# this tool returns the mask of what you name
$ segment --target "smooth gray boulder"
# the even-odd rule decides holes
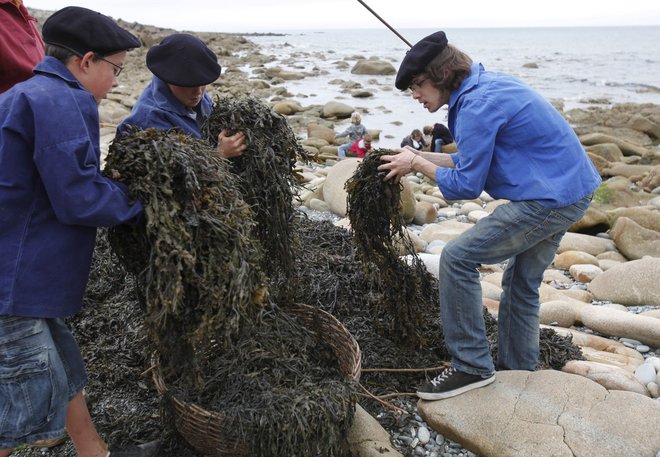
[[[623,263],[613,266],[590,282],[587,287],[596,300],[608,301],[624,305],[635,306],[639,305],[660,306],[660,262],[660,258],[647,257],[641,259]]]
[[[479,455],[491,457],[653,457],[660,448],[660,434],[657,429],[660,422],[660,403],[636,393],[620,391],[610,391],[585,377],[550,370],[536,372],[516,371],[498,372],[492,384],[449,399],[437,401],[418,401],[418,412],[432,428]]]

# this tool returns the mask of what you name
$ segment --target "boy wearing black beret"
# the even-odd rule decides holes
[[[401,63],[395,84],[398,89],[411,91],[413,97],[431,113],[448,104],[448,126],[459,151],[453,154],[417,152],[411,148],[396,149],[397,154],[381,157],[386,163],[378,168],[387,172],[385,179],[399,179],[410,171],[420,172],[436,181],[447,200],[466,200],[478,198],[485,190],[493,198],[510,200],[444,247],[440,258],[439,275],[441,316],[446,347],[452,357],[451,367],[418,388],[417,395],[426,401],[451,397],[494,382],[496,370],[536,370],[539,353],[539,289],[545,269],[552,262],[562,236],[571,225],[582,218],[601,179],[571,127],[549,102],[524,83],[508,75],[488,71],[449,43],[441,30],[426,37],[412,47]],[[484,323],[479,271],[480,264],[496,264],[508,261],[502,281],[503,292],[499,304],[497,367],[491,357]]]
[[[94,427],[82,391],[88,380],[82,354],[64,319],[80,310],[93,254],[97,227],[136,222],[143,210],[142,205],[129,197],[124,187],[101,174],[100,160],[98,104],[116,84],[127,50],[141,46],[139,40],[108,17],[84,8],[68,7],[54,13],[44,24],[42,32],[47,55],[35,68],[33,77],[14,86],[0,96],[0,372],[0,457],[7,457],[13,448],[26,443],[57,438],[68,432],[79,457],[155,456],[158,451],[158,443],[110,452]]]
[[[142,129],[153,128],[165,130],[175,129],[196,138],[201,138],[201,125],[211,112],[212,102],[206,91],[206,86],[218,79],[221,73],[221,68],[217,61],[217,56],[198,38],[189,34],[173,34],[163,39],[160,44],[154,46],[148,51],[146,59],[147,66],[154,76],[152,80],[139,97],[129,116],[120,123],[117,129],[117,134],[124,134],[130,125]],[[227,130],[222,130],[218,138],[218,152],[222,157],[229,158],[241,155],[247,147],[244,143],[244,133],[239,132],[227,137]]]

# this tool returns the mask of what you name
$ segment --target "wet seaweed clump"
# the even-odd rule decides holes
[[[554,330],[550,328],[541,328],[539,332],[539,350],[538,369],[548,369],[561,370],[566,363],[571,360],[584,360],[581,349],[573,343],[572,336],[563,336],[559,334]],[[498,344],[498,326],[496,318],[492,316],[484,306],[484,317],[487,335],[490,349],[493,359],[497,360]]]
[[[389,332],[397,336],[400,343],[416,347],[424,344],[425,340],[421,332],[421,326],[425,319],[437,310],[434,295],[437,295],[433,279],[416,252],[412,241],[407,233],[404,220],[400,211],[400,201],[402,184],[383,180],[384,174],[378,171],[378,166],[384,163],[380,158],[383,154],[392,154],[389,150],[377,149],[366,156],[353,175],[346,183],[347,196],[347,214],[350,221],[357,254],[364,264],[371,263],[377,267],[382,288],[387,291],[383,294],[383,303],[391,318]],[[409,263],[401,259],[398,243],[402,244],[411,262]]]
[[[137,277],[138,287],[146,307],[147,320],[159,352],[169,354],[164,363],[164,371],[199,373],[204,350],[214,341],[222,347],[230,346],[232,337],[238,335],[242,319],[253,319],[258,313],[258,303],[263,301],[265,279],[259,270],[249,265],[260,262],[261,250],[252,237],[252,212],[241,196],[237,177],[229,171],[226,161],[215,157],[207,143],[177,133],[150,129],[120,136],[111,144],[104,173],[126,184],[131,195],[140,200],[145,208],[143,221],[135,225],[123,225],[110,229],[110,241],[126,268]]]
[[[212,111],[202,127],[202,135],[215,147],[219,133],[225,128],[229,134],[244,132],[247,149],[241,156],[230,159],[231,171],[241,177],[240,190],[245,201],[253,208],[256,225],[256,238],[259,239],[266,254],[263,258],[262,270],[275,281],[277,277],[286,278],[287,290],[277,292],[286,300],[290,288],[296,287],[294,260],[294,238],[290,228],[292,218],[294,213],[293,198],[297,191],[298,182],[295,166],[298,160],[308,161],[308,156],[283,116],[276,113],[262,101],[253,97],[215,97]]]
[[[267,299],[264,285],[267,277],[262,272],[262,251],[253,212],[241,194],[241,177],[230,171],[228,161],[217,157],[207,142],[169,132],[151,130],[133,131],[116,139],[110,148],[105,173],[126,184],[130,193],[142,202],[145,212],[143,221],[136,225],[110,229],[111,244],[126,268],[135,275],[157,350],[153,371],[157,387],[167,400],[165,416],[191,444],[200,450],[198,440],[178,426],[187,417],[174,409],[175,400],[194,404],[196,413],[208,417],[209,411],[224,418],[202,432],[204,442],[210,433],[221,433],[220,441],[236,442],[236,452],[246,455],[315,457],[321,455],[340,457],[344,455],[344,433],[350,426],[355,406],[355,388],[345,370],[340,370],[326,330],[314,328],[316,320],[288,316],[297,306],[291,303],[285,312]],[[212,455],[224,455],[218,448],[203,451]]]

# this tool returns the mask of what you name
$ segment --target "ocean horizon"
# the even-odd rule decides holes
[[[606,107],[620,103],[647,103],[660,104],[660,26],[619,27],[545,27],[523,28],[445,28],[449,42],[465,52],[476,62],[481,62],[486,69],[510,74],[524,81],[549,100],[567,110],[592,106]],[[281,31],[247,37],[261,47],[261,53],[274,57],[271,65],[293,72],[313,72],[319,76],[308,76],[301,80],[286,81],[285,85],[301,105],[324,104],[332,100],[340,101],[365,112],[363,122],[367,128],[383,130],[377,147],[398,146],[398,142],[414,128],[421,128],[434,122],[446,122],[446,108],[430,114],[406,94],[394,89],[394,76],[355,75],[349,71],[359,58],[375,58],[389,61],[397,69],[409,46],[385,27],[380,29],[341,29]],[[342,92],[337,80],[356,82],[374,94],[368,98],[355,98]],[[438,29],[398,29],[397,31],[412,44]],[[340,61],[348,62],[350,68],[344,69],[336,64]]]

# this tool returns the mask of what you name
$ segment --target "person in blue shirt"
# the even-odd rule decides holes
[[[8,456],[12,449],[23,444],[60,437],[67,431],[80,457],[107,457],[108,448],[95,429],[82,392],[87,376],[81,351],[63,319],[80,311],[94,250],[97,227],[136,222],[143,212],[143,206],[128,195],[125,187],[104,176],[100,169],[99,123],[98,104],[116,84],[127,50],[141,46],[139,40],[108,17],[86,8],[68,7],[54,13],[44,24],[42,32],[47,55],[35,68],[33,77],[15,85],[0,96],[0,457]],[[157,455],[157,442],[143,446],[111,451],[112,457]]]
[[[149,85],[145,88],[135,104],[130,114],[118,126],[117,135],[126,133],[130,125],[141,129],[154,128],[164,130],[176,129],[195,138],[201,138],[201,125],[212,111],[212,100],[206,92],[206,86],[218,79],[221,73],[221,67],[217,61],[217,56],[198,38],[189,34],[173,34],[163,39],[160,44],[154,46],[147,52],[146,65],[154,75]],[[224,158],[238,157],[248,148],[244,142],[245,136],[242,131],[230,135],[223,129],[218,136],[218,154]]]
[[[582,218],[601,179],[569,124],[542,96],[521,81],[508,75],[489,71],[448,42],[444,32],[438,31],[417,42],[402,60],[394,85],[401,90],[411,89],[413,97],[431,113],[448,104],[448,127],[457,145],[458,153],[420,153],[410,148],[396,149],[397,154],[385,155],[379,170],[387,172],[385,178],[397,180],[411,171],[420,172],[436,181],[443,195],[449,200],[475,199],[484,191],[495,198],[511,200],[445,246],[440,258],[439,275],[441,317],[446,346],[452,358],[451,367],[418,388],[417,395],[424,400],[436,400],[453,396],[494,382],[496,367],[492,359],[486,335],[478,267],[482,264],[493,264],[508,261],[503,277],[498,319],[497,370],[536,370],[539,353],[539,289],[545,269],[552,262],[562,237],[571,225]]]

